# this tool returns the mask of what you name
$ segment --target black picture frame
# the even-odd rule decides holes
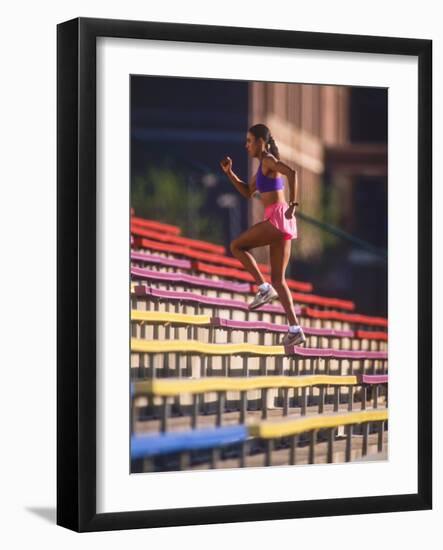
[[[334,34],[279,30],[155,22],[78,18],[57,25],[57,360],[57,524],[79,532],[122,529],[313,517],[432,509],[432,503],[432,147],[432,40]],[[418,490],[415,494],[237,505],[97,514],[96,507],[96,254],[96,37],[129,38],[318,50],[415,56],[418,60],[418,378]]]

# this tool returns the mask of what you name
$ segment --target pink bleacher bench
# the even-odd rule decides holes
[[[264,321],[247,321],[235,320],[218,317],[211,317],[211,326],[216,328],[223,327],[234,330],[245,330],[284,333],[288,330],[287,324],[272,323]],[[381,340],[386,340],[386,333],[380,332],[369,333],[371,336],[367,338],[366,331],[342,330],[325,328],[305,327],[303,329],[306,336],[314,336],[319,338],[336,339],[341,339],[345,338],[362,340],[366,339],[378,340],[377,335],[379,335]]]
[[[239,329],[272,332],[285,332],[289,329],[287,324],[280,324],[261,321],[240,321],[216,317],[211,317],[211,325],[215,327],[225,327],[233,329]],[[344,338],[342,337],[353,338],[354,336],[354,331],[350,330],[341,330],[305,327],[303,332],[307,335]]]
[[[248,283],[241,283],[229,281],[218,280],[216,281],[212,279],[180,273],[168,273],[136,267],[131,267],[131,276],[136,279],[157,280],[163,281],[167,283],[171,283],[175,282],[188,284],[192,286],[211,288],[215,290],[222,290],[247,294],[251,293],[251,285]],[[326,307],[334,305],[338,307],[347,305],[341,301],[308,294],[292,293],[294,299],[300,302],[311,303],[321,306]]]
[[[376,384],[387,384],[388,382],[388,376],[387,374],[381,375],[369,375],[363,374],[365,375],[360,375],[358,378],[360,383],[365,384],[371,385]]]
[[[237,283],[229,281],[217,280],[181,273],[168,273],[139,268],[135,267],[131,267],[131,276],[136,279],[159,280],[169,282],[186,283],[193,286],[209,288],[216,290],[224,290],[229,292],[246,293],[250,293],[250,285],[247,283]]]
[[[191,302],[199,304],[206,304],[215,306],[221,309],[239,309],[245,311],[249,311],[247,303],[243,301],[206,296],[189,292],[181,291],[163,290],[141,285],[135,287],[134,292],[137,297],[150,296],[156,298],[170,299],[170,300]],[[281,305],[275,305],[267,304],[259,309],[261,312],[272,313],[285,313]],[[295,307],[296,314],[300,314],[300,307]]]
[[[131,232],[133,236],[145,237],[167,243],[184,246],[217,254],[223,255],[226,251],[224,246],[211,243],[204,241],[184,237],[164,232],[157,231],[143,227],[140,227],[135,224],[131,224]]]
[[[168,267],[175,267],[187,270],[189,270],[193,267],[190,260],[172,258],[168,258],[156,255],[131,251],[131,261],[138,261],[144,263],[150,264],[161,265]]]
[[[388,336],[387,332],[379,331],[378,331],[357,330],[356,332],[355,330],[355,337],[361,339],[376,340],[380,340],[387,341],[388,337]]]
[[[145,249],[155,250],[187,257],[196,260],[202,260],[216,264],[234,267],[243,269],[243,265],[236,258],[205,252],[184,246],[161,242],[136,236],[134,239],[134,247],[138,249]],[[269,272],[269,267],[265,265],[260,265],[260,268],[265,272]]]
[[[137,225],[141,227],[144,227],[159,231],[173,235],[178,235],[181,233],[181,229],[177,226],[172,225],[161,222],[156,221],[137,217],[134,214],[131,218],[131,225]]]
[[[195,271],[203,272],[208,274],[217,275],[229,278],[245,280],[254,283],[254,280],[251,274],[244,270],[229,267],[217,266],[194,260],[191,265]],[[312,292],[312,284],[291,279],[287,279],[287,283],[289,288],[305,292]],[[261,264],[259,266],[262,272],[265,274],[264,277],[267,282],[271,282],[271,279],[269,275],[270,269],[267,265]]]
[[[295,292],[291,294],[295,300],[325,307],[333,307],[349,311],[355,311],[355,305],[353,301],[315,295],[313,294],[303,294]],[[252,287],[252,292],[257,292],[258,288],[255,284]],[[291,288],[289,284],[287,285]]]
[[[285,351],[287,355],[296,355],[302,357],[314,357],[338,359],[359,360],[371,359],[382,360],[387,360],[388,356],[387,352],[381,351],[370,351],[366,350],[362,351],[352,350],[339,350],[331,348],[309,348],[297,346],[285,346]]]
[[[319,319],[334,320],[339,320],[351,323],[366,325],[374,325],[382,327],[388,327],[388,321],[386,318],[369,316],[360,314],[353,314],[334,311],[324,311],[311,308],[307,306],[302,307],[303,312],[306,316]]]

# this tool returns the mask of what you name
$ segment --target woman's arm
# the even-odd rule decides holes
[[[231,170],[227,173],[227,175],[236,188],[244,197],[248,199],[251,197],[250,188],[248,184],[239,179],[235,173]]]
[[[289,191],[289,202],[297,202],[298,192],[298,183],[297,172],[286,164],[281,161],[270,155],[263,158],[262,165],[267,169],[275,172],[279,172],[287,176],[288,181]]]
[[[223,170],[241,195],[248,199],[251,198],[256,189],[256,175],[253,176],[249,185],[244,182],[233,172],[232,167],[232,160],[228,157],[227,157],[221,161],[220,164]]]

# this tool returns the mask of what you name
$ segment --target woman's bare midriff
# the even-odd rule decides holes
[[[277,202],[285,202],[285,198],[283,190],[279,190],[275,191],[272,191],[261,193],[260,196],[263,206],[266,207]]]

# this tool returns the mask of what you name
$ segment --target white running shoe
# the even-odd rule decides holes
[[[274,288],[271,285],[268,290],[262,291],[259,289],[253,301],[249,304],[248,309],[253,310],[257,309],[263,305],[270,302],[279,296]]]
[[[306,340],[306,338],[302,329],[300,328],[299,332],[293,333],[289,331],[285,334],[285,335],[282,340],[281,345],[286,346],[296,345],[300,345],[305,344]]]

